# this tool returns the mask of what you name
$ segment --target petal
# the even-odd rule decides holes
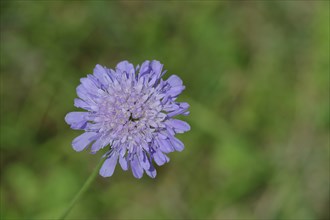
[[[157,135],[159,139],[165,139],[168,137],[165,135],[166,134],[161,131],[159,131],[158,135]]]
[[[171,86],[172,87],[182,86],[183,82],[180,77],[179,77],[175,75],[171,75],[167,80],[166,82],[168,82]]]
[[[185,115],[187,111],[190,106],[188,103],[182,102],[184,103],[179,103],[178,102],[179,106],[175,104],[169,105],[167,108],[168,110],[163,109],[166,111],[169,111],[168,116],[169,117],[171,117],[182,114]],[[178,108],[172,107],[170,106],[178,106]],[[189,112],[188,113],[189,115]]]
[[[88,93],[97,94],[98,89],[94,82],[89,78],[81,78],[80,81],[81,83]]]
[[[138,155],[138,158],[141,165],[143,169],[148,170],[150,168],[150,164],[144,151],[142,149]]]
[[[99,81],[95,75],[88,74],[87,77],[93,84],[95,86],[97,87],[95,88],[101,88],[101,86],[100,79]]]
[[[141,165],[149,177],[150,176],[151,178],[155,178],[157,173],[156,170],[153,165],[151,160],[150,159],[147,155],[145,151],[141,151],[141,153],[139,155],[139,160]]]
[[[158,78],[157,74],[154,74],[150,75],[150,76],[148,84],[150,86],[154,86],[155,82],[159,79]]]
[[[175,97],[179,95],[185,88],[186,87],[181,84],[183,83],[182,81],[178,76],[174,75],[172,75],[172,76],[168,78],[166,82],[172,87],[166,92],[166,94],[172,96],[170,97]]]
[[[105,161],[102,166],[99,172],[100,175],[104,177],[108,177],[112,176],[116,166],[118,158],[118,154],[115,152],[113,152]]]
[[[177,97],[181,92],[182,94],[182,92],[185,88],[185,86],[175,86],[177,87],[172,87],[168,92],[167,90],[167,95],[171,96],[172,97]]]
[[[110,77],[110,75],[108,75],[108,72],[106,68],[101,66],[102,65],[97,64],[93,71],[94,76],[104,85],[110,85],[108,84],[112,82],[112,81]]]
[[[155,60],[151,61],[149,65],[150,65],[150,70],[152,75],[151,76],[149,79],[148,85],[150,86],[154,86],[154,85],[158,80],[161,74],[161,73],[163,66],[159,61]]]
[[[150,65],[152,69],[155,73],[157,76],[158,78],[160,75],[163,67],[163,63],[162,65],[159,61],[155,60],[152,60],[150,64]]]
[[[166,130],[169,135],[174,136],[175,134],[175,133],[172,127],[168,126],[166,126]]]
[[[88,112],[72,112],[68,113],[65,117],[65,119],[66,123],[70,125],[74,123],[78,123],[84,120],[85,120],[85,118],[88,114]]]
[[[174,137],[171,137],[170,140],[172,144],[172,145],[175,149],[177,151],[182,151],[184,148],[184,144],[178,139]]]
[[[93,132],[86,132],[82,134],[74,139],[72,143],[73,149],[78,152],[83,150],[94,140],[97,135],[97,133]]]
[[[131,161],[131,166],[132,172],[135,178],[136,178],[140,179],[143,175],[143,170],[138,160],[136,154]]]
[[[133,65],[127,61],[123,61],[119,63],[118,63],[116,67],[116,69],[120,70],[122,73],[125,72],[129,74],[134,73],[135,73],[135,70]]]
[[[107,145],[108,143],[106,139],[106,138],[101,137],[97,139],[94,143],[91,148],[91,153],[93,154],[95,153]]]
[[[69,127],[72,129],[77,130],[84,130],[86,127],[88,123],[86,122],[88,121],[82,121],[82,122],[73,124]]]
[[[180,107],[180,109],[173,111],[167,114],[168,117],[173,117],[181,114],[184,115],[186,114],[187,110],[188,109],[181,109]]]
[[[88,92],[85,87],[81,84],[78,86],[77,85],[76,92],[79,98],[81,98],[81,99],[86,101],[90,99],[89,98]]]
[[[187,109],[191,106],[189,104],[185,102],[181,102],[180,104],[179,102],[180,108]]]
[[[170,120],[166,121],[166,124],[171,127],[174,128],[175,132],[179,133],[183,133],[190,130],[190,125],[186,122],[181,120],[175,119],[168,119]]]
[[[145,75],[151,72],[150,71],[151,69],[149,63],[150,65],[150,61],[148,60],[146,60],[146,61],[142,63],[139,73],[139,78],[140,78]]]
[[[169,158],[159,150],[156,150],[154,154],[152,155],[154,160],[156,163],[156,164],[160,166],[169,161]]]
[[[174,149],[170,141],[168,140],[170,139],[159,139],[161,138],[157,139],[157,140],[159,147],[160,150],[165,153],[169,153],[174,151]]]
[[[149,169],[147,170],[145,170],[145,171],[149,177],[154,178],[156,177],[157,173],[156,169],[154,167],[150,161],[150,163],[151,165]]]
[[[180,109],[180,107],[177,103],[169,102],[165,104],[163,108],[163,110],[168,112],[175,111]]]
[[[91,109],[90,105],[81,99],[77,98],[75,98],[74,101],[74,106],[80,108],[87,110],[91,110]]]
[[[122,169],[126,171],[128,168],[128,163],[126,157],[119,156],[119,162],[122,168]]]
[[[89,113],[87,112],[69,112],[65,117],[65,119],[66,123],[70,125],[72,129],[84,129],[87,123],[86,116],[88,116]]]

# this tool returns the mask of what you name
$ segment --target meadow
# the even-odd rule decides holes
[[[160,60],[168,71],[164,78],[174,74],[181,76],[186,88],[178,100],[190,103],[190,115],[181,117],[191,125],[191,131],[177,136],[185,145],[184,151],[169,154],[171,161],[164,166],[156,167],[158,173],[156,178],[152,179],[145,175],[142,179],[135,179],[130,171],[125,172],[118,166],[111,178],[98,177],[86,193],[69,214],[67,219],[153,219],[286,220],[329,220],[330,191],[329,172],[330,151],[329,142],[329,1],[30,1],[1,1],[1,45],[0,49],[1,89],[1,219],[57,219],[91,173],[104,152],[93,155],[86,151],[78,153],[72,149],[71,141],[82,132],[71,130],[63,119],[69,111],[77,111],[73,104],[79,79],[92,72],[97,63],[113,69],[119,61],[127,60],[136,65],[146,60]]]

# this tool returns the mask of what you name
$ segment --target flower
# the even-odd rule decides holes
[[[144,172],[153,179],[156,175],[156,171],[151,160],[160,166],[169,161],[166,154],[175,151],[180,151],[184,150],[184,144],[175,137],[175,133],[182,133],[190,130],[189,124],[181,120],[172,118],[180,114],[188,115],[189,104],[185,102],[175,102],[178,95],[185,89],[180,78],[174,74],[164,81],[161,77],[167,72],[162,70],[163,66],[158,60],[144,62],[141,66],[134,67],[130,62],[123,61],[118,64],[114,70],[96,64],[93,74],[81,79],[81,84],[76,88],[78,96],[74,101],[74,106],[87,110],[87,112],[71,112],[66,115],[65,120],[74,130],[84,130],[85,132],[73,140],[72,145],[74,150],[81,151],[90,146],[92,154],[107,146],[110,148],[105,155],[106,158],[99,172],[102,177],[111,177],[118,161],[123,170],[131,169],[134,177],[141,178]]]

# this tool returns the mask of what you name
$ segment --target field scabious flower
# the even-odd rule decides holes
[[[109,145],[109,149],[105,155],[106,159],[99,172],[101,176],[108,177],[112,175],[118,161],[123,170],[131,169],[134,177],[141,178],[144,172],[153,179],[156,175],[156,171],[153,165],[153,161],[160,166],[169,161],[166,154],[175,151],[180,151],[184,150],[184,144],[175,137],[175,133],[182,133],[190,130],[190,124],[172,117],[182,114],[188,115],[189,104],[185,102],[177,102],[176,98],[184,89],[181,79],[174,74],[164,81],[161,77],[167,72],[162,70],[163,66],[158,60],[144,62],[141,66],[134,67],[131,63],[124,61],[120,62],[114,70],[96,65],[93,74],[81,79],[81,83],[77,88],[78,98],[74,100],[74,106],[88,111],[82,112],[71,112],[66,115],[65,120],[74,130],[84,130],[85,132],[73,140],[72,145],[74,150],[81,151],[90,146],[92,154]]]

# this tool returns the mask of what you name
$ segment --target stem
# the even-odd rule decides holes
[[[94,179],[98,176],[98,172],[101,167],[103,163],[106,158],[102,158],[97,166],[96,166],[94,170],[88,178],[82,187],[75,196],[72,200],[68,207],[66,209],[62,214],[59,219],[64,220],[74,206],[81,197],[87,190],[90,186]]]

